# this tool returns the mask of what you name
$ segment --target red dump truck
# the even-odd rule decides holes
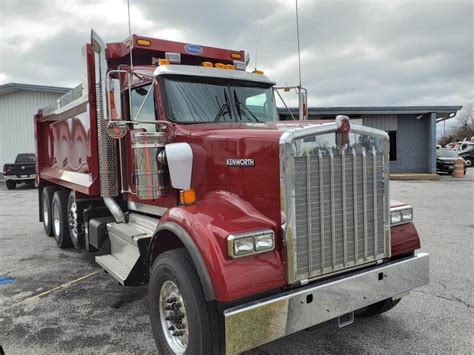
[[[351,324],[356,316],[373,316],[391,309],[411,290],[429,282],[429,255],[415,252],[421,246],[413,221],[413,211],[409,205],[389,202],[388,137],[385,132],[350,123],[349,117],[340,116],[334,121],[278,121],[273,82],[260,71],[247,72],[248,56],[245,51],[222,49],[143,37],[134,35],[123,42],[106,44],[92,31],[91,42],[83,47],[84,73],[82,83],[51,106],[39,110],[35,117],[39,217],[47,234],[54,237],[59,248],[83,248],[96,253],[95,261],[123,286],[148,285],[151,325],[157,346],[162,353],[187,353],[191,354],[238,353],[328,320],[338,319],[340,326]]]

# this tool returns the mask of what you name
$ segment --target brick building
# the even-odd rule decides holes
[[[309,107],[309,119],[333,119],[338,115],[346,115],[350,117],[352,122],[384,130],[390,135],[390,171],[394,173],[436,173],[436,124],[454,116],[463,106],[387,106],[383,107]],[[287,110],[283,108],[279,110],[280,120],[292,120],[291,116]],[[298,114],[297,108],[290,108],[292,113],[296,118]]]

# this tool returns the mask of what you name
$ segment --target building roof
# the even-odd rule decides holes
[[[437,113],[437,122],[452,118],[457,111],[462,109],[461,104],[456,106],[357,106],[349,107],[351,106],[343,107],[309,107],[309,114],[318,115],[330,115],[345,114],[350,115],[373,114],[416,114]],[[298,108],[289,108],[293,114],[298,114]],[[279,108],[278,111],[281,114],[288,112],[285,108]]]
[[[62,94],[69,92],[70,88],[50,86],[38,85],[30,84],[12,83],[8,83],[0,86],[0,96],[20,91],[29,91],[44,92]]]

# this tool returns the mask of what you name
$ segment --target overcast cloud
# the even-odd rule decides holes
[[[473,1],[309,1],[299,0],[303,85],[309,90],[309,106],[390,105],[429,105],[464,104],[473,101]],[[15,82],[73,87],[79,83],[81,76],[81,47],[90,39],[90,29],[94,28],[107,42],[122,41],[128,34],[126,0],[0,0],[0,84]],[[131,0],[132,32],[147,36],[227,48],[249,50],[252,58],[249,66],[254,67],[258,33],[263,23],[258,54],[258,66],[280,85],[297,85],[297,64],[294,5],[294,0],[239,0],[229,1]]]

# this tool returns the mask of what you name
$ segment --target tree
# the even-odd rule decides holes
[[[458,132],[458,139],[466,139],[470,140],[474,135],[474,112],[472,103],[464,106],[462,110],[455,116],[460,125]]]

